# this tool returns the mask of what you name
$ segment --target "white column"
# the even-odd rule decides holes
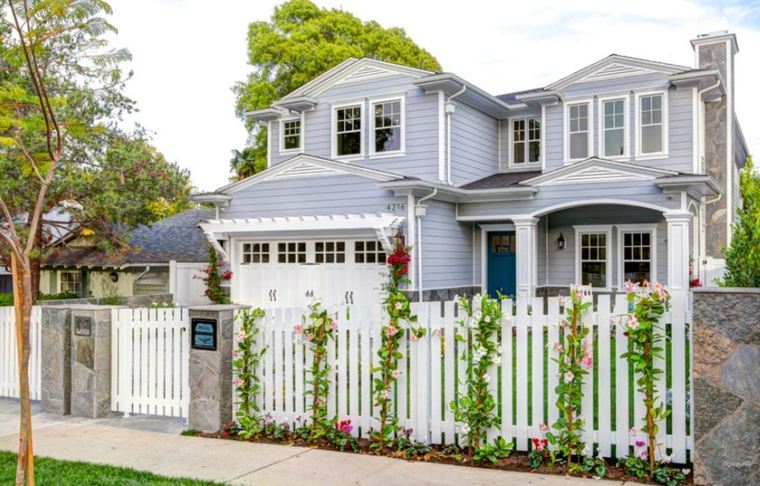
[[[689,231],[692,214],[688,212],[681,211],[665,212],[664,214],[667,224],[667,252],[668,258],[667,263],[668,287],[672,294],[679,293],[685,294],[689,289]]]
[[[537,274],[537,224],[540,219],[530,216],[513,218],[516,232],[516,275],[517,297],[532,298],[535,294]]]

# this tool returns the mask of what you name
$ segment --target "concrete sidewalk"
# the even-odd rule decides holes
[[[179,436],[182,423],[169,419],[142,418],[91,420],[60,418],[36,412],[34,418],[35,432],[34,439],[36,455],[68,460],[75,460],[129,467],[171,477],[181,476],[241,485],[322,485],[377,485],[398,484],[421,485],[480,485],[503,484],[552,486],[589,484],[608,485],[620,483],[524,473],[520,473],[407,461],[395,459],[304,448]],[[16,401],[0,399],[0,450],[16,450],[18,416]]]

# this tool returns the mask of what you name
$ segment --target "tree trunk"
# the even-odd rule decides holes
[[[30,352],[30,332],[32,301],[32,283],[30,273],[20,271],[16,254],[12,252],[12,267],[17,343],[17,349],[19,377],[20,412],[19,443],[16,482],[17,486],[23,486],[26,482],[26,486],[34,486],[34,472],[32,438],[31,408],[28,372]]]
[[[41,264],[42,256],[30,257],[31,285],[31,291],[32,303],[36,303],[40,291],[41,271]],[[42,222],[40,223],[35,236],[35,247],[42,253],[43,247]],[[55,293],[52,289],[50,292]]]

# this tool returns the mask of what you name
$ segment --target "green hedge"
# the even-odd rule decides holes
[[[65,293],[51,294],[40,294],[38,297],[38,301],[61,300],[79,298],[76,294],[63,292]],[[12,293],[0,293],[0,306],[12,306],[14,302]]]

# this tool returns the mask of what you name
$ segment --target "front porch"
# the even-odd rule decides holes
[[[561,208],[544,213],[516,216],[500,221],[487,220],[475,223],[479,239],[480,280],[485,293],[521,296],[550,296],[566,293],[569,286],[576,283],[591,286],[594,293],[618,293],[626,280],[660,282],[674,292],[687,291],[689,287],[689,260],[694,251],[695,242],[689,237],[691,233],[692,213],[676,210],[660,210],[639,206],[620,204],[591,204]]]

